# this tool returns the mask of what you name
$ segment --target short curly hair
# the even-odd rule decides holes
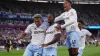
[[[78,22],[84,25],[86,24],[81,20],[78,21]]]

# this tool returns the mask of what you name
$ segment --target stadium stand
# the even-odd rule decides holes
[[[52,3],[40,3],[26,2],[7,2],[9,3],[5,2],[0,2],[0,14],[2,17],[2,14],[6,16],[6,14],[9,14],[14,15],[12,14],[17,15],[30,15],[31,16],[37,13],[45,14],[46,15],[50,13],[51,13],[55,15],[55,17],[59,15],[64,11],[63,8],[62,4],[54,3],[50,4]],[[84,5],[80,4],[82,5],[74,4],[73,3],[73,7],[77,10],[78,14],[78,19],[80,19],[84,21],[86,21],[84,22],[88,25],[100,25],[99,21],[100,21],[99,17],[100,19],[100,10],[99,5],[92,5],[91,4],[89,5],[90,4],[86,5],[82,4]],[[12,21],[8,20],[8,23],[13,22],[16,24],[20,23],[19,24],[21,23],[23,25],[25,22],[26,24],[27,26],[29,24],[29,22],[26,23],[27,22],[19,21],[15,21],[15,22],[11,20]],[[2,23],[3,22],[0,23],[1,25]],[[3,21],[5,22],[7,21]],[[7,23],[3,23],[5,24]]]

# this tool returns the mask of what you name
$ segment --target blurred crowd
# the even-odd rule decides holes
[[[95,6],[91,7],[92,6],[88,7],[90,6],[86,7],[83,11],[79,12],[78,13],[78,17],[80,18],[77,18],[84,21],[86,25],[94,25],[99,26],[100,24],[100,8],[97,7],[97,10]],[[94,7],[94,8],[93,9],[93,7]]]
[[[32,16],[37,13],[40,13],[44,15],[50,14],[50,13],[54,15],[55,17],[61,14],[64,10],[63,9],[63,5],[61,4],[55,3],[49,4],[51,3],[40,3],[26,2],[0,2],[0,14],[10,14],[25,15],[31,15]],[[78,16],[78,21],[80,19],[84,21],[86,24],[87,25],[100,25],[100,10],[99,5],[74,5],[72,6],[76,9]],[[16,23],[14,24],[19,24],[17,23],[24,25],[22,24],[26,23],[26,25],[30,23],[29,22],[25,23],[27,22],[19,21],[13,21],[14,22]],[[12,20],[10,22],[12,23]],[[4,22],[6,22],[5,20]]]
[[[14,38],[18,36],[22,33],[23,33],[23,29],[22,31],[19,27],[19,29],[7,28],[0,28],[0,39],[5,39],[3,40]]]
[[[25,20],[27,21],[23,20],[25,21],[19,20],[8,20],[4,19],[6,20],[0,20],[0,25],[8,25],[15,26],[13,25],[18,26],[26,26],[30,24],[30,21]]]

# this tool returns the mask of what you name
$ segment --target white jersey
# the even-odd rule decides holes
[[[30,33],[32,37],[31,42],[31,44],[36,45],[38,45],[43,44],[45,35],[45,32],[47,28],[43,23],[41,26],[37,27],[35,23],[30,24],[28,27],[27,27],[25,31],[26,33]]]
[[[77,14],[75,10],[76,9],[71,8],[70,10],[63,13],[59,16],[55,18],[55,22],[62,20],[66,21],[65,22],[65,24],[61,26],[63,27],[61,28],[66,28],[66,32],[77,31],[79,31],[77,19]]]
[[[85,29],[81,29],[80,32],[81,36],[80,41],[80,47],[78,48],[83,49],[85,48],[85,42],[86,36],[91,36],[92,35],[89,31]]]
[[[44,44],[46,44],[50,42],[54,39],[55,34],[60,33],[62,32],[56,30],[55,27],[56,26],[58,25],[56,24],[54,24],[49,27],[48,28],[46,32],[46,36],[45,39]],[[55,43],[46,47],[45,48],[49,47],[53,47],[57,48],[57,43]]]

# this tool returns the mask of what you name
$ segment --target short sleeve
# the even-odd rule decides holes
[[[93,34],[87,30],[86,29],[86,34],[87,36],[91,36]]]
[[[77,20],[77,16],[76,9],[75,11],[74,9],[70,11],[69,14],[69,19],[72,20]]]
[[[31,26],[30,25],[25,29],[25,33],[31,33]]]

